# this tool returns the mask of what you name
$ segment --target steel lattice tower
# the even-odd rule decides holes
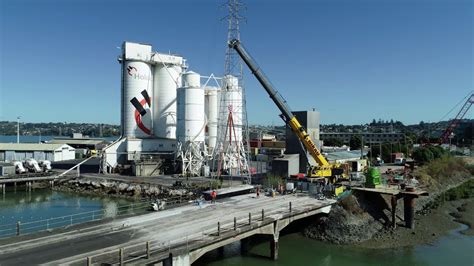
[[[228,24],[228,28],[225,57],[224,73],[224,77],[221,88],[219,113],[218,132],[216,148],[213,155],[215,171],[223,169],[231,175],[235,174],[243,177],[247,183],[250,183],[250,178],[248,158],[249,146],[247,141],[249,138],[245,91],[243,84],[243,64],[241,59],[234,49],[229,48],[227,44],[230,40],[235,39],[240,40],[240,23],[245,20],[239,13],[246,8],[240,0],[228,0],[224,5],[228,9],[228,14],[223,18]],[[225,81],[228,76],[234,76],[238,82],[238,86],[226,86]],[[240,94],[241,102],[237,100],[236,104],[229,103],[229,99],[235,97],[236,90]],[[241,141],[232,141],[232,132],[241,132]],[[217,176],[220,176],[220,171],[217,171]],[[233,92],[234,96],[230,96]]]

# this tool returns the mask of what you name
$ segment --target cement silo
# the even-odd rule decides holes
[[[122,62],[123,70],[122,76],[123,80],[122,111],[122,135],[125,137],[146,138],[152,136],[152,115],[151,100],[153,96],[153,83],[152,66],[148,63],[136,61],[127,61]]]
[[[218,121],[219,103],[218,98],[219,88],[215,87],[209,87],[211,86],[205,88],[205,112],[207,119],[207,134],[206,143],[209,150],[208,154],[213,154],[213,151],[216,146],[217,140]]]
[[[232,120],[234,129],[232,141],[238,142],[242,142],[242,130],[243,126],[242,119],[243,106],[242,97],[242,91],[238,84],[238,80],[235,76],[225,75],[223,81],[223,90],[222,94],[224,107],[222,107],[225,113],[225,118],[222,122],[224,123],[223,126],[226,127],[228,123],[229,112],[232,112]]]
[[[178,123],[177,140],[183,143],[191,141],[196,142],[204,142],[206,121],[205,116],[205,96],[204,89],[200,87],[200,75],[191,71],[183,74],[183,84],[184,86],[178,89]]]
[[[177,65],[156,64],[154,70],[153,85],[154,89],[153,100],[153,123],[154,135],[159,138],[176,139],[176,125],[177,121],[176,112],[176,105],[177,89],[181,83],[181,77],[180,77],[182,70],[181,66]]]
[[[205,137],[205,128],[206,124],[205,111],[205,96],[204,89],[200,85],[200,75],[191,71],[183,74],[182,80],[183,87],[178,89],[178,108],[177,112],[178,118],[177,136],[178,144],[178,159],[182,165],[182,174],[186,176],[196,176],[201,174],[202,168],[206,160]]]
[[[221,90],[219,96],[220,100],[218,126],[217,142],[213,154],[213,170],[217,171],[218,175],[222,173],[233,175],[244,175],[248,173],[247,150],[243,140],[243,114],[244,108],[242,88],[239,85],[237,77],[229,75],[223,76]]]

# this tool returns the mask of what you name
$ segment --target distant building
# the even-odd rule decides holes
[[[99,150],[103,148],[107,143],[108,142],[104,139],[96,138],[54,138],[54,139],[48,142],[48,143],[53,144],[66,144],[74,148],[79,149]]]
[[[17,160],[23,160],[27,159],[32,158],[36,160],[48,160],[54,162],[75,159],[75,149],[69,145],[63,144],[44,144],[22,143],[0,143],[0,161],[5,162],[9,162]]]
[[[348,132],[341,133],[321,132],[320,135],[321,140],[336,139],[341,139],[344,143],[348,144],[353,136],[362,136],[363,138],[364,144],[377,143],[381,143],[394,142],[403,141],[405,137],[403,133],[346,133]]]

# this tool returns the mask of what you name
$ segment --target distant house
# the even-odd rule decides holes
[[[81,149],[98,150],[103,148],[107,143],[108,142],[104,139],[94,138],[55,138],[51,140],[47,143],[56,144],[66,144],[77,149]]]
[[[0,143],[0,161],[7,162],[18,160],[23,160],[27,159],[32,158],[36,160],[49,160],[53,162],[75,159],[75,148],[72,147],[66,144],[51,144],[47,143],[43,144],[27,143]]]

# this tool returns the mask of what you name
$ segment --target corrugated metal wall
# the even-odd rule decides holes
[[[54,161],[54,157],[52,152],[46,151],[33,151],[35,152],[29,151],[1,151],[0,154],[0,161],[11,161],[20,160],[18,161],[25,160],[31,158],[32,158],[39,161],[40,160],[47,160]],[[61,157],[63,156],[58,156]]]

